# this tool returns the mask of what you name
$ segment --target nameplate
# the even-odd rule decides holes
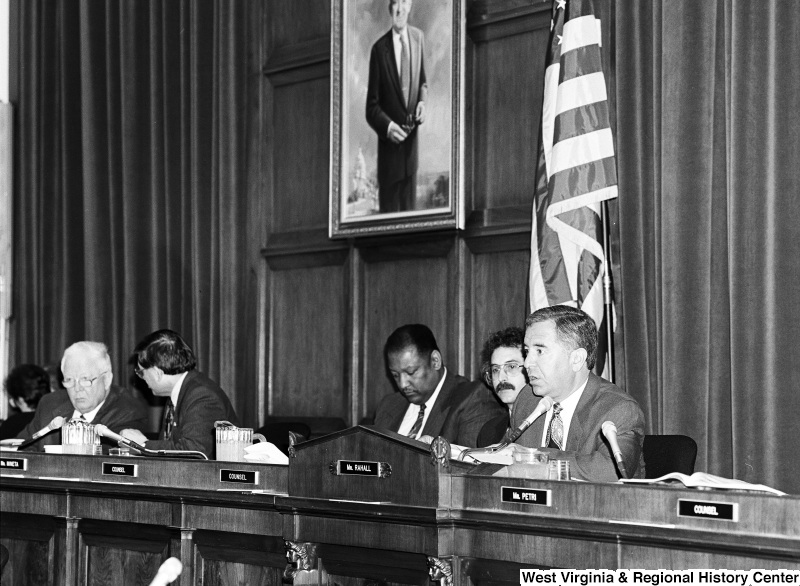
[[[501,501],[507,503],[526,504],[530,505],[551,506],[551,490],[544,490],[505,486],[501,486]]]
[[[220,482],[244,484],[258,484],[259,472],[257,471],[243,470],[221,469],[220,472]]]
[[[709,501],[701,501],[682,499],[678,499],[678,517],[687,517],[738,522],[738,503],[725,503]]]
[[[0,458],[0,469],[7,469],[19,471],[27,471],[27,458]]]
[[[102,467],[102,474],[111,476],[138,477],[138,465],[134,464],[109,462],[103,462]]]
[[[330,463],[329,470],[333,475],[344,476],[354,475],[359,476],[369,476],[373,477],[386,478],[390,476],[392,472],[391,467],[388,463],[383,462],[339,460]]]

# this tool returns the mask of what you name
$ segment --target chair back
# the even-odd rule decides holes
[[[697,444],[691,437],[683,435],[645,435],[643,447],[643,454],[646,471],[646,478],[657,478],[671,472],[679,472],[689,475],[693,474],[697,452]]]

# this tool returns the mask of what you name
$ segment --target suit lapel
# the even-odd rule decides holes
[[[588,419],[588,410],[594,401],[597,390],[597,382],[594,374],[590,373],[585,388],[571,420],[567,438],[566,447],[572,450],[577,446],[585,445],[587,431],[584,424]]]
[[[392,29],[384,37],[383,50],[384,68],[389,72],[393,87],[399,97],[399,101],[405,106],[399,72],[397,68],[396,57],[395,59]]]
[[[441,389],[433,406],[423,429],[423,435],[428,435],[435,436],[440,434],[449,413],[451,405],[450,396],[456,386],[455,381],[448,371],[446,375]]]

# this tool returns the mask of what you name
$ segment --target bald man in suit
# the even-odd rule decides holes
[[[417,126],[424,122],[427,85],[424,64],[424,35],[420,30],[406,23],[412,6],[411,0],[389,0],[389,9],[392,19],[392,28],[373,45],[370,56],[366,112],[367,121],[378,135],[378,176],[380,213],[409,211],[415,208],[418,161]]]
[[[442,357],[430,328],[420,324],[409,324],[396,329],[386,342],[385,352],[388,368],[399,391],[384,397],[376,410],[375,426],[417,439],[440,436],[455,444],[470,447],[477,447],[477,438],[483,426],[490,420],[499,416],[506,416],[506,409],[482,383],[468,380],[447,370],[444,366]]]
[[[60,416],[65,419],[80,418],[95,424],[101,423],[117,434],[126,427],[144,428],[147,424],[147,406],[124,389],[112,385],[113,375],[110,357],[106,346],[100,342],[82,341],[74,344],[65,350],[61,364],[61,369],[64,375],[63,389],[44,395],[37,406],[33,419],[17,437],[28,440],[35,433],[45,428],[55,417]],[[42,451],[45,445],[56,445],[61,443],[60,433],[53,432],[33,443],[28,449]],[[108,446],[117,445],[103,437],[102,442]]]

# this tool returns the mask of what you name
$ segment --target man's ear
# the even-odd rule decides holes
[[[441,353],[437,350],[433,350],[431,353],[430,362],[434,369],[435,370],[440,370],[443,365],[443,359]]]
[[[106,390],[110,389],[111,384],[113,380],[113,372],[108,372],[103,375],[104,377],[104,386]]]
[[[572,368],[573,372],[578,372],[586,363],[586,361],[588,354],[585,348],[577,348],[570,353],[570,364]]]

